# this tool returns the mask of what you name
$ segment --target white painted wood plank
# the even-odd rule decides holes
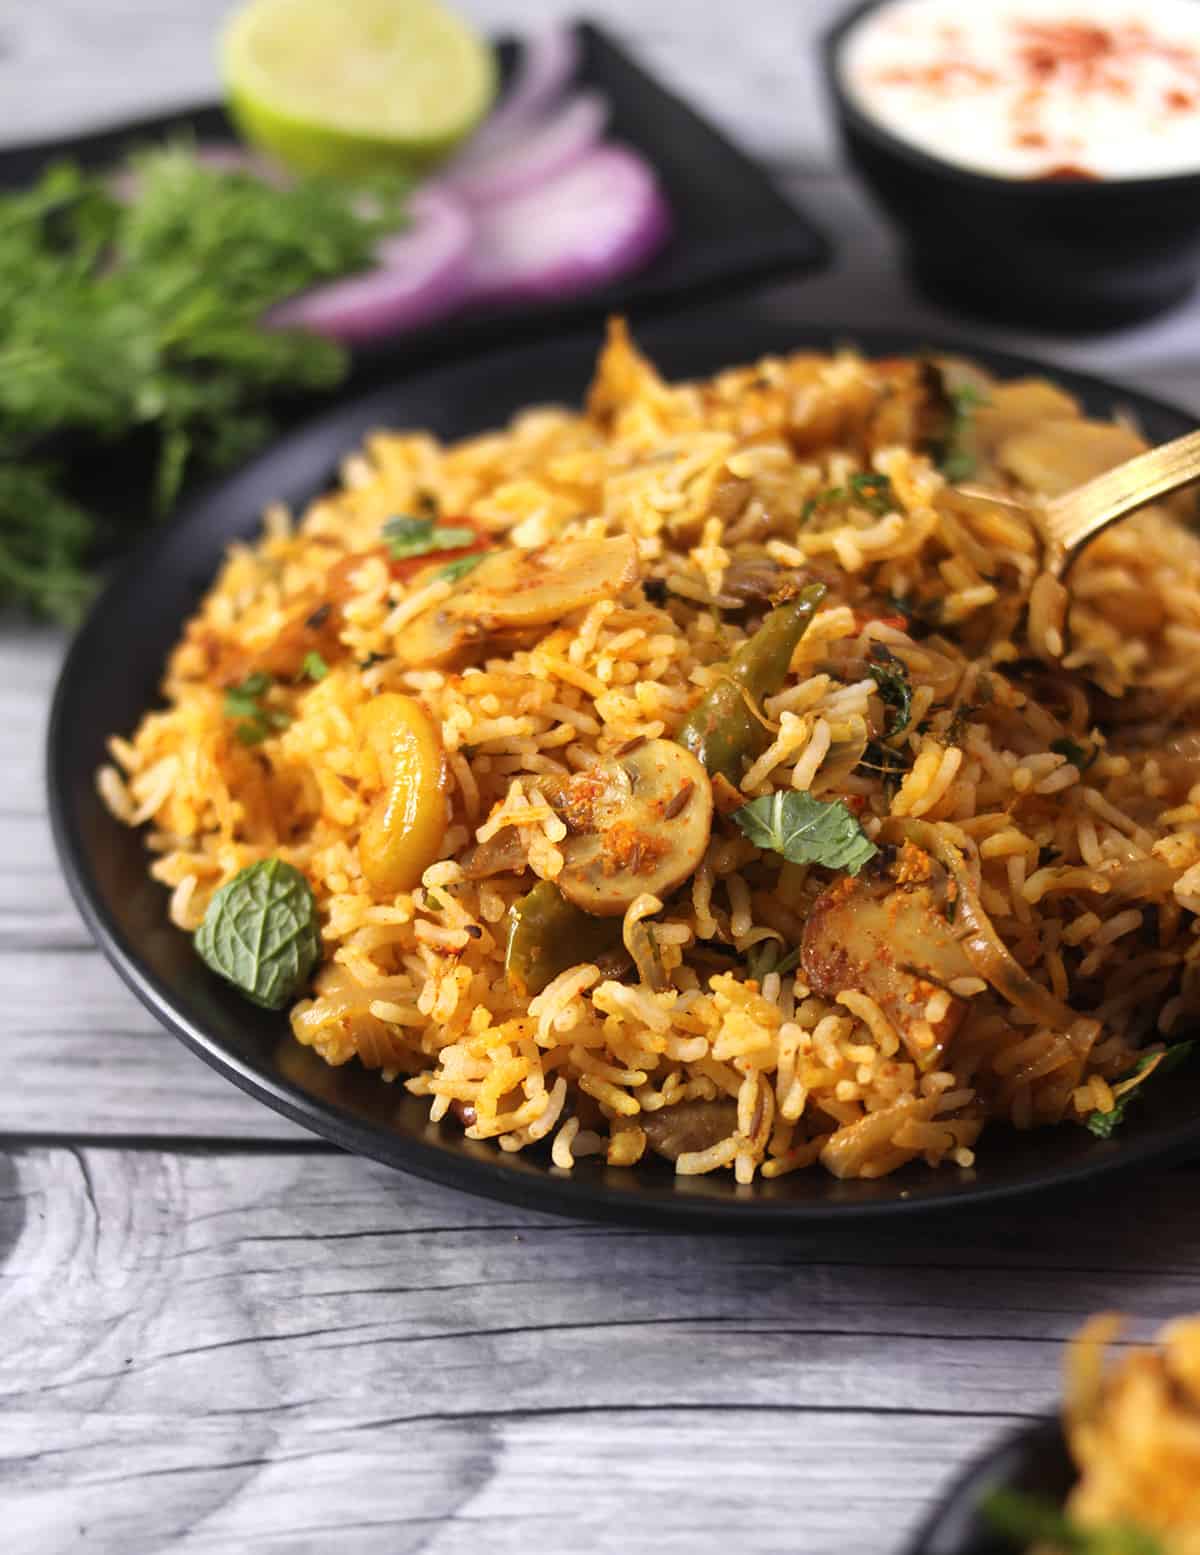
[[[1200,1228],[1193,1214],[1195,1173],[1161,1174],[1090,1205],[988,1214],[953,1226],[914,1221],[894,1230],[712,1240],[586,1226],[481,1203],[346,1157],[38,1149],[0,1158],[0,1468],[8,1547],[55,1555],[79,1547],[128,1555],[164,1550],[324,1550],[334,1529],[342,1551],[524,1550],[729,1552],[886,1555],[964,1456],[1055,1397],[1062,1342],[1088,1310],[1115,1304],[1138,1311],[1134,1335],[1200,1303]]]
[[[0,983],[7,991],[5,1055],[20,1083],[0,1089],[0,1134],[187,1136],[192,1138],[309,1140],[309,1134],[251,1098],[188,1051],[148,1014],[98,953],[90,948],[78,951],[28,950],[0,954]]]

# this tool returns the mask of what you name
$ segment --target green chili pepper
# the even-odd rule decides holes
[[[521,996],[539,993],[561,972],[580,962],[597,961],[603,966],[623,958],[622,918],[618,917],[597,917],[570,903],[553,883],[542,880],[526,895],[509,908],[505,968],[509,983]]]
[[[741,782],[746,765],[769,744],[769,733],[748,703],[756,705],[782,688],[795,649],[827,591],[822,583],[806,585],[793,599],[776,607],[728,662],[721,677],[695,707],[683,725],[678,738],[699,759],[710,775],[722,774],[735,785]]]

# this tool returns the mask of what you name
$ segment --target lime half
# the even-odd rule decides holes
[[[233,16],[222,40],[221,61],[231,115],[245,139],[298,171],[353,175],[387,168],[418,172],[448,154],[486,114],[494,97],[497,70],[491,49],[466,24],[432,0],[252,0]]]

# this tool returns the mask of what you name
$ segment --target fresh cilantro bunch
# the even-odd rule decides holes
[[[170,510],[187,475],[228,465],[258,445],[270,430],[269,403],[274,397],[333,386],[346,373],[346,353],[334,343],[301,331],[268,329],[262,321],[271,306],[311,285],[370,265],[377,238],[401,225],[403,189],[396,183],[352,187],[314,178],[279,187],[241,172],[206,167],[185,144],[140,153],[130,160],[128,200],[117,199],[112,178],[64,164],[51,168],[31,190],[0,196],[0,604],[22,604],[64,620],[76,616],[89,591],[87,560],[98,522],[89,492],[70,482],[67,471],[84,457],[139,432],[148,441],[154,466],[151,507],[156,515]]]

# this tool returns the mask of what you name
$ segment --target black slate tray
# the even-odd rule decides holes
[[[641,68],[608,34],[586,22],[576,27],[582,49],[578,83],[604,92],[612,104],[611,135],[642,151],[657,170],[677,220],[673,240],[649,266],[610,288],[565,302],[453,317],[421,332],[384,338],[355,352],[355,381],[382,381],[399,371],[431,361],[544,334],[549,329],[595,319],[617,310],[636,317],[780,278],[810,273],[827,265],[831,249],[821,232],[778,191],[767,174],[698,114]],[[69,156],[90,167],[112,162],[128,147],[186,131],[205,141],[235,138],[222,108],[206,105],[108,127],[99,132],[0,151],[0,186],[16,187],[31,182],[50,161]],[[498,42],[502,73],[510,74],[519,49],[514,39]]]

